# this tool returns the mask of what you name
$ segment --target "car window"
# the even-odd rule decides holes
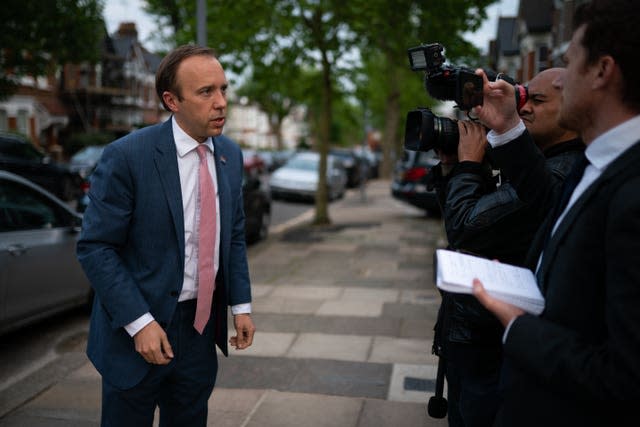
[[[69,213],[49,199],[31,188],[16,182],[11,181],[4,179],[0,179],[0,232],[26,230],[45,229],[65,226],[70,224]]]
[[[318,162],[316,158],[300,157],[294,157],[287,163],[287,167],[294,169],[302,170],[313,171],[317,170],[318,166]]]

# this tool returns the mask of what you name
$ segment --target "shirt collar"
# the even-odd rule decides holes
[[[177,151],[179,157],[183,157],[193,150],[200,144],[185,132],[178,124],[174,116],[172,116],[172,127],[174,139]],[[213,153],[214,149],[212,138],[208,137],[206,141],[202,144],[206,144]]]
[[[603,170],[626,150],[638,141],[640,133],[640,114],[609,130],[596,138],[592,142],[585,150],[585,155],[591,164],[600,170]]]

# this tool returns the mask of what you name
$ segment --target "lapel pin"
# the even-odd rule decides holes
[[[226,164],[226,157],[221,155],[220,158],[220,160],[222,164]]]

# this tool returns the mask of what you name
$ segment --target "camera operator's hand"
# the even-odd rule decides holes
[[[464,121],[460,120],[457,122],[459,131],[458,158],[460,162],[465,161],[482,162],[485,152],[486,145],[488,144],[486,137],[484,126],[482,124],[469,121]]]
[[[503,80],[498,80],[494,82],[490,82],[482,69],[478,69],[475,74],[483,76],[483,105],[474,107],[472,111],[484,125],[491,129],[498,134],[504,133],[517,126],[520,120],[515,101],[515,88],[510,84]]]

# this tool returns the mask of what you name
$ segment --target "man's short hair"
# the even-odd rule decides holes
[[[166,55],[161,62],[156,73],[156,93],[164,108],[168,111],[170,110],[164,101],[162,94],[166,91],[172,92],[177,95],[179,100],[182,99],[179,85],[177,83],[177,71],[182,61],[189,57],[202,55],[216,58],[216,54],[214,50],[210,48],[196,45],[189,44],[177,47]]]
[[[584,25],[586,26],[583,38],[582,44],[587,51],[587,63],[591,64],[604,55],[610,55],[620,67],[623,77],[623,87],[622,102],[635,111],[640,111],[640,62],[637,58],[640,47],[640,27],[636,18],[640,16],[640,0],[593,0],[592,2],[581,5],[576,11],[573,22],[574,30]]]

